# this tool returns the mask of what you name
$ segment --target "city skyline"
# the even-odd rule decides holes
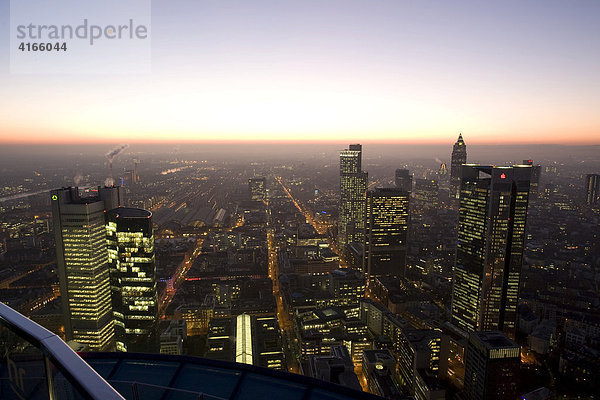
[[[185,0],[8,0],[0,3],[0,351],[0,398],[98,399],[173,398],[338,400],[593,400],[600,391],[600,178],[600,1],[592,0],[502,1],[452,0],[209,1]]]

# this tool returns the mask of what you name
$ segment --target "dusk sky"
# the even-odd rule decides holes
[[[0,142],[110,142],[276,140],[442,143],[453,142],[461,131],[469,143],[531,143],[600,144],[600,1],[496,1],[374,1],[337,0],[333,1],[237,1],[169,0],[153,1],[151,30],[152,72],[147,74],[96,75],[84,74],[11,75],[9,67],[9,1],[1,0],[0,13]]]

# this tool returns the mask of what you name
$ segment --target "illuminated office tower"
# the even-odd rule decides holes
[[[340,244],[343,249],[348,243],[357,242],[362,243],[364,231],[365,193],[367,188],[368,176],[366,172],[362,172],[361,166],[362,148],[360,144],[349,145],[349,149],[340,151],[340,195],[339,218],[339,229],[338,231]]]
[[[520,371],[520,346],[501,332],[493,331],[489,332],[475,332],[470,334],[466,352],[464,390],[466,400],[510,400],[517,399],[519,394],[517,385]]]
[[[266,181],[264,177],[255,177],[248,180],[249,184],[249,189],[251,200],[262,201],[266,200]]]
[[[380,276],[385,275],[404,276],[406,258],[407,236],[409,213],[409,192],[396,188],[379,188],[368,191],[366,196],[365,229],[363,265],[367,276]]]
[[[119,206],[121,202],[121,187],[99,187],[94,196],[81,197],[78,188],[69,187],[52,191],[51,195],[57,259],[66,337],[67,340],[74,340],[89,347],[93,351],[109,350],[113,345],[114,332],[112,311],[108,257],[106,242],[105,217],[106,211]]]
[[[456,262],[454,270],[452,297],[452,320],[455,325],[467,332],[486,330],[500,330],[514,339],[520,275],[522,262],[531,170],[530,166],[497,167],[473,165],[464,165],[462,169]]]
[[[588,174],[586,177],[586,205],[594,205],[599,203],[600,199],[600,174]]]
[[[464,141],[461,132],[456,142],[453,147],[451,158],[451,168],[450,172],[451,188],[451,194],[455,197],[457,196],[460,184],[461,172],[461,165],[467,163],[467,152],[466,145]]]
[[[400,189],[408,192],[412,192],[412,177],[407,169],[396,169],[395,174],[395,183],[396,187]]]
[[[107,215],[106,235],[108,246],[108,257],[110,265],[112,300],[112,305],[115,327],[115,335],[116,347],[118,351],[149,351],[153,350],[154,329],[157,318],[157,290],[152,219],[152,212],[141,209],[120,207],[109,211]]]
[[[435,208],[439,203],[439,185],[437,181],[432,179],[416,179],[415,182],[414,195],[415,205],[419,208]]]

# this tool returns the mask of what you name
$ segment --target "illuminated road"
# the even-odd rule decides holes
[[[10,284],[32,273],[40,270],[52,264],[56,264],[57,260],[53,260],[47,263],[30,265],[30,269],[26,271],[16,275],[14,275],[0,282],[0,289],[4,289],[9,288]],[[15,288],[17,287],[12,287]]]
[[[302,207],[301,203],[300,203],[293,197],[291,193],[286,186],[282,182],[280,177],[276,177],[276,179],[286,194],[297,208],[300,212],[304,214],[306,219],[314,228],[320,235],[326,233],[326,227],[323,226],[316,221],[314,219],[310,211]]]
[[[282,296],[279,290],[279,276],[278,253],[274,240],[273,229],[268,226],[267,231],[268,257],[269,276],[273,283],[273,294],[275,298],[277,307],[277,316],[281,332],[282,332],[284,343],[284,350],[286,357],[286,361],[289,372],[300,374],[300,367],[292,349],[296,340],[293,321],[284,306]],[[270,209],[269,214],[270,217]]]
[[[159,314],[161,319],[165,319],[165,312],[173,299],[178,289],[184,281],[192,265],[195,258],[200,254],[204,240],[204,237],[200,237],[197,241],[193,250],[187,253],[175,272],[173,279],[173,290],[170,292],[166,290],[163,297],[159,301]]]
[[[301,213],[305,216],[306,220],[310,223],[319,234],[325,234],[327,231],[327,227],[314,220],[312,213],[294,198],[290,191],[283,183],[280,177],[276,177],[276,179],[286,194]],[[340,267],[344,268],[348,267],[347,263],[342,259],[342,253],[336,244],[334,239],[328,236],[327,238],[330,249],[340,257]]]

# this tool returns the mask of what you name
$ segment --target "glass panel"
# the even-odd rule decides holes
[[[236,400],[253,400],[274,399],[301,400],[307,388],[303,385],[283,381],[279,379],[253,374],[248,374],[243,381],[239,390],[236,396]]]
[[[239,380],[241,373],[238,371],[216,368],[217,367],[202,366],[190,364],[186,364],[178,374],[174,383],[172,386],[181,389],[197,392],[228,399]],[[176,393],[170,393],[169,400],[178,398]]]
[[[100,375],[105,379],[108,379],[110,374],[114,368],[118,360],[91,359],[86,359],[85,361]]]
[[[58,400],[82,400],[86,398],[85,396],[81,395],[81,392],[76,387],[72,385],[62,373],[53,363],[49,361],[48,363],[50,370],[52,374],[52,389],[54,393],[54,398]]]
[[[319,389],[313,389],[310,396],[309,395],[309,400],[350,400],[355,398],[353,397],[344,395],[333,392],[326,391]]]
[[[124,360],[118,367],[112,378],[109,382],[118,392],[128,399],[134,399],[135,397],[133,393],[137,392],[138,399],[151,400],[160,399],[165,395],[165,391],[178,367],[180,363],[172,362],[165,362]],[[138,382],[139,384],[133,386],[132,382]]]
[[[0,323],[0,399],[21,399],[44,400],[49,399],[44,357],[41,351],[30,343],[24,338],[17,335]]]

